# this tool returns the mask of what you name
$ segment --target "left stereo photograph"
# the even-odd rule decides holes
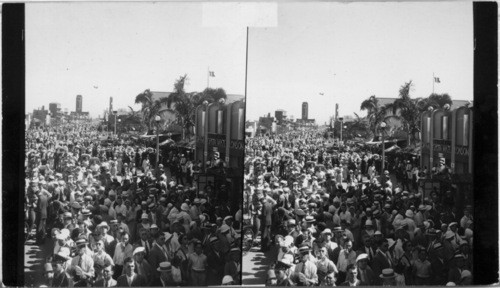
[[[25,5],[25,47],[26,69],[25,122],[25,175],[24,208],[24,285],[28,287],[107,287],[212,286],[241,284],[243,176],[245,141],[246,28],[203,26],[203,3],[30,3]]]

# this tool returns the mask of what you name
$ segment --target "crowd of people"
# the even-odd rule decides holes
[[[183,152],[163,153],[157,166],[155,150],[144,143],[97,131],[97,126],[91,123],[63,124],[56,127],[29,128],[26,132],[26,162],[25,216],[29,235],[44,252],[43,271],[39,271],[45,283],[35,283],[49,287],[198,286],[239,284],[241,271],[240,231],[242,211],[235,209],[213,186],[198,187],[192,176],[197,165]]]
[[[452,186],[443,185],[440,189],[426,191],[419,184],[419,178],[445,176],[448,172],[444,158],[439,160],[439,165],[430,170],[419,169],[416,157],[411,155],[392,157],[382,165],[382,159],[379,155],[357,145],[336,145],[333,140],[318,130],[288,132],[271,136],[266,135],[246,139],[244,214],[250,220],[256,236],[260,235],[261,251],[273,258],[266,280],[269,286],[343,286],[470,285],[472,281],[473,210],[470,205],[458,206],[456,191]]]

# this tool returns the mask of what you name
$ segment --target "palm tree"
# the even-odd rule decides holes
[[[359,137],[367,139],[372,134],[370,128],[370,124],[366,117],[361,118],[357,113],[354,113],[354,114],[356,118],[355,119],[350,126],[350,130],[352,133],[354,138],[355,137]]]
[[[412,90],[413,84],[411,80],[400,87],[399,93],[399,97],[394,102],[387,105],[386,106],[387,109],[393,109],[393,115],[401,120],[403,130],[407,133],[408,139],[408,144],[413,143],[415,139],[414,135],[420,125],[421,107],[425,105],[422,98],[418,98],[412,99],[410,96],[410,91]]]
[[[368,121],[370,129],[373,133],[374,134],[376,134],[377,127],[379,123],[383,121],[386,115],[386,111],[387,107],[379,105],[379,101],[374,94],[367,99],[362,102],[360,108],[362,111],[367,110],[367,114],[366,118]]]
[[[190,128],[194,126],[194,122],[195,110],[197,106],[195,106],[194,99],[196,94],[189,93],[181,95],[177,100],[174,111],[175,111],[177,123],[182,127],[182,139],[184,140]]]
[[[163,104],[168,102],[168,98],[166,97],[161,98],[157,99],[153,99],[153,94],[150,89],[146,89],[145,91],[137,95],[135,101],[136,104],[142,104],[141,111],[143,114],[143,120],[147,127],[149,132],[150,131],[154,121],[155,116],[159,113],[162,108]]]
[[[180,78],[176,80],[174,84],[174,92],[169,95],[166,102],[169,109],[172,108],[172,104],[177,103],[185,94],[184,86],[187,81],[188,81],[187,74],[183,74],[185,75],[178,77]]]

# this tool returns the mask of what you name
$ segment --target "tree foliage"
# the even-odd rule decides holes
[[[379,105],[379,101],[374,94],[367,99],[362,102],[360,109],[363,111],[367,110],[367,114],[366,118],[368,122],[371,131],[375,135],[378,125],[384,120],[386,113],[387,107]]]

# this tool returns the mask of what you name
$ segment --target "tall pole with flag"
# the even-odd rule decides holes
[[[434,87],[435,83],[440,83],[440,81],[439,77],[435,77],[434,72],[433,75],[433,89],[432,94],[434,94]]]
[[[210,77],[215,77],[214,71],[210,71],[210,69],[208,66],[207,71],[207,88],[211,87],[209,85],[209,81]]]

